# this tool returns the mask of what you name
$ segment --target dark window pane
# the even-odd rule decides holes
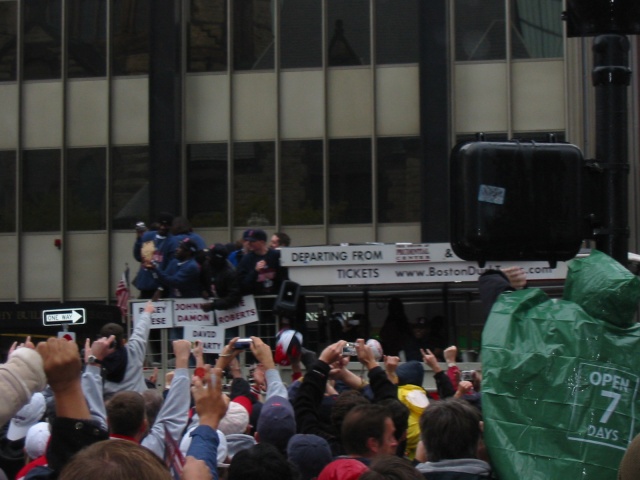
[[[331,224],[341,224],[372,223],[372,196],[371,183],[372,179],[371,158],[371,141],[367,139],[338,139],[329,141],[329,195],[330,207],[329,220]]]
[[[133,229],[137,221],[145,221],[149,219],[149,150],[147,146],[138,146],[134,147],[114,147],[112,151],[112,205],[113,229]]]
[[[269,70],[274,68],[274,42],[273,27],[272,6],[276,3],[271,0],[234,0],[233,4],[234,42],[234,70]]]
[[[228,227],[228,151],[227,144],[197,144],[188,146],[187,155],[187,215],[193,227]]]
[[[149,53],[150,47],[149,28],[149,18],[150,14],[149,5],[150,0],[113,0],[112,13],[113,36],[112,41],[113,75],[128,75],[147,74],[149,70]]]
[[[561,131],[557,131],[553,132],[516,132],[513,134],[513,138],[522,141],[532,141],[542,143],[565,142],[565,132]]]
[[[25,80],[56,79],[61,77],[61,0],[30,0],[22,3],[24,8],[23,26],[24,44],[23,76]]]
[[[418,138],[380,138],[378,142],[378,188],[379,222],[393,223],[402,222],[420,222],[420,196],[421,186],[420,182],[421,176],[421,153],[420,142]]]
[[[419,16],[419,0],[376,0],[376,63],[383,64],[417,63],[419,54],[418,48],[419,42],[418,34]]]
[[[51,150],[35,150],[23,152],[23,179],[22,183],[23,187],[21,204],[22,212],[22,228],[26,232],[60,231],[60,150]]]
[[[284,0],[280,11],[281,53],[281,68],[310,68],[322,66],[322,13],[320,0]]]
[[[67,74],[69,78],[92,77],[102,77],[106,75],[106,0],[67,0],[68,17],[68,70]]]
[[[500,60],[506,58],[505,4],[504,0],[455,0],[455,38],[456,60],[461,61],[488,60]]]
[[[188,27],[188,72],[196,72],[227,71],[227,21],[226,0],[191,0],[190,11],[190,19]]]
[[[563,56],[563,32],[561,16],[563,8],[561,0],[538,0],[534,2],[527,0],[512,0],[512,13],[513,17],[511,30],[512,50],[512,58],[554,58]]]
[[[2,171],[2,175],[0,175],[0,232],[15,232],[16,212],[16,155],[15,151],[0,151],[0,171]]]
[[[234,226],[256,226],[271,225],[275,223],[275,147],[274,142],[234,143]]]
[[[281,146],[281,185],[282,197],[281,204],[283,225],[313,225],[323,224],[323,152],[321,140],[311,140],[309,141],[282,141]]]
[[[328,0],[328,62],[329,66],[339,66],[366,65],[370,64],[370,17],[369,0],[351,0],[347,2],[343,0]]]
[[[506,132],[504,133],[476,133],[458,134],[456,137],[456,143],[479,141],[493,141],[491,142],[507,141],[508,139]]]
[[[17,67],[17,4],[14,0],[10,2],[0,2],[0,81],[15,81],[17,77],[16,75]]]
[[[78,148],[67,150],[66,198],[67,208],[67,229],[72,230],[106,230],[106,223],[105,195],[106,191],[106,148]]]

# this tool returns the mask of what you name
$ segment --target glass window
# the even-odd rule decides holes
[[[22,214],[22,228],[26,232],[60,231],[60,150],[52,149],[50,150],[27,150],[23,152],[22,189],[22,198],[21,202]]]
[[[376,0],[376,63],[383,64],[417,63],[419,59],[419,0]]]
[[[245,142],[234,144],[234,169],[233,173],[234,183],[234,226],[256,226],[273,225],[275,221],[275,144],[271,142]]]
[[[511,30],[512,48],[512,56],[517,59],[528,58],[554,58],[563,56],[563,29],[561,17],[563,8],[562,0],[539,0],[535,2],[524,0],[512,0],[512,26]]]
[[[372,192],[371,141],[367,139],[336,139],[329,142],[329,200],[330,204],[329,221],[332,224],[372,223]]]
[[[274,68],[274,36],[273,15],[272,8],[278,3],[271,0],[233,0],[233,20],[234,28],[233,35],[234,57],[234,70],[269,70]]]
[[[15,232],[16,212],[16,151],[0,151],[0,171],[4,172],[0,176],[0,232]]]
[[[455,0],[455,39],[456,61],[498,60],[506,58],[505,0]]]
[[[26,80],[56,79],[61,77],[61,0],[31,0],[22,3],[24,9],[23,26],[24,44],[23,77]]]
[[[67,0],[68,20],[67,26],[68,30],[68,69],[67,74],[69,78],[94,77],[104,77],[106,73],[106,0]]]
[[[322,17],[321,0],[282,0],[280,14],[281,55],[281,68],[316,68],[322,66]]]
[[[113,229],[133,229],[137,221],[144,221],[150,218],[149,211],[149,177],[150,173],[149,156],[149,150],[147,146],[113,147],[112,152],[112,163],[111,178]]]
[[[203,72],[226,71],[228,62],[227,55],[227,19],[226,0],[190,0],[190,16],[188,28],[188,46],[187,51],[188,59],[187,68],[189,72]]]
[[[149,0],[114,0],[112,8],[112,62],[113,75],[132,75],[145,74],[149,73],[150,29],[149,21],[150,13]]]
[[[327,26],[328,30],[328,66],[339,66],[366,65],[370,64],[370,17],[369,0],[351,0],[347,2],[343,0],[328,0]]]
[[[17,2],[12,1],[8,2],[0,2],[0,81],[15,81],[17,77],[16,73],[17,69]]]
[[[380,138],[377,143],[378,149],[378,202],[379,208],[378,221],[383,223],[420,222],[421,172],[421,153],[420,140],[416,138]]]
[[[282,141],[281,146],[281,186],[282,196],[281,200],[282,220],[283,225],[313,225],[323,224],[323,149],[321,140],[309,140],[305,141]]]
[[[228,151],[227,144],[196,144],[187,146],[187,215],[193,227],[228,227]]]
[[[105,204],[106,182],[106,148],[77,148],[67,150],[66,187],[66,194],[67,229],[72,230],[106,230],[106,211]]]

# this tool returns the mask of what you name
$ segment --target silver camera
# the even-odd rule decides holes
[[[346,343],[344,347],[343,346],[342,356],[357,356],[356,345],[357,344],[350,342]]]

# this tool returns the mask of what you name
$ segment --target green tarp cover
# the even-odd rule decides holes
[[[639,433],[640,329],[634,318],[640,295],[640,281],[620,264],[603,253],[595,251],[588,257],[571,261],[563,300],[551,299],[540,289],[526,289],[501,295],[494,305],[483,332],[482,343],[483,374],[482,399],[486,443],[496,474],[501,480],[534,479],[606,480],[615,479],[620,461],[630,441]]]

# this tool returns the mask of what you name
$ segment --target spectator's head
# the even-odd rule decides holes
[[[341,432],[343,422],[349,411],[358,405],[364,405],[370,403],[360,392],[353,390],[346,390],[338,395],[331,409],[330,420],[336,432]]]
[[[269,443],[275,446],[281,453],[286,454],[286,448],[290,439],[296,432],[296,424],[294,411],[288,399],[280,396],[273,396],[263,404],[257,424],[255,438],[260,443]]]
[[[172,223],[171,230],[174,235],[191,233],[192,229],[191,225],[186,217],[178,216],[173,219]]]
[[[170,231],[173,220],[173,215],[169,213],[165,212],[159,215],[156,222],[157,226],[157,230],[158,234],[162,236],[166,236]]]
[[[25,438],[30,428],[42,420],[46,410],[46,402],[43,394],[39,392],[35,392],[31,397],[30,401],[19,410],[10,421],[6,436],[8,440],[14,441],[21,440]]]
[[[39,422],[32,426],[28,431],[25,440],[25,452],[30,459],[33,460],[45,454],[46,450],[51,434],[48,422]]]
[[[318,477],[318,480],[358,480],[362,474],[368,470],[368,467],[363,463],[357,460],[348,458],[335,460],[327,465],[322,471]]]
[[[179,242],[174,255],[177,260],[183,261],[194,257],[198,250],[198,246],[194,241],[187,237],[186,237]]]
[[[427,451],[427,457],[430,462],[468,458],[476,458],[478,445],[481,435],[481,415],[477,409],[464,400],[449,399],[444,401],[432,402],[424,411],[420,419],[421,439]]]
[[[249,248],[250,250],[259,254],[264,254],[268,249],[266,245],[267,240],[267,236],[265,231],[260,229],[253,229],[246,232],[246,239],[249,243]]]
[[[379,404],[385,407],[389,412],[395,428],[394,436],[398,442],[398,446],[396,452],[397,455],[402,456],[405,450],[409,418],[410,414],[409,408],[399,400],[394,398],[391,398],[380,401]]]
[[[429,332],[429,325],[428,320],[424,317],[418,317],[410,324],[412,336],[419,339],[426,337]]]
[[[398,442],[394,436],[395,428],[389,411],[384,407],[378,404],[369,404],[365,405],[359,405],[350,410],[347,414],[342,425],[341,434],[342,444],[347,454],[368,457],[372,457],[383,454],[395,455]]]
[[[218,429],[226,435],[237,434],[242,434],[246,433],[249,422],[249,414],[246,408],[236,401],[231,401],[228,406],[227,411],[219,423]]]
[[[325,466],[332,461],[333,458],[331,450],[327,441],[319,436],[310,434],[296,434],[290,440],[287,447],[287,458],[298,470],[300,474],[301,480],[310,480],[316,478]]]
[[[637,435],[629,445],[624,455],[620,464],[617,478],[620,480],[635,480],[640,478],[640,435]]]
[[[133,438],[139,441],[146,432],[148,428],[146,416],[144,399],[140,393],[132,391],[122,391],[115,394],[106,404],[107,419],[110,433]]]
[[[154,388],[150,388],[142,392],[143,400],[144,398],[146,416],[149,427],[153,426],[155,422],[158,413],[163,404],[164,399],[161,392]]]
[[[234,455],[228,470],[228,480],[243,480],[255,478],[262,480],[294,480],[294,472],[291,465],[284,456],[274,445],[267,443],[260,443],[250,448],[242,450]]]
[[[396,371],[398,378],[398,385],[402,386],[407,384],[419,386],[423,386],[424,369],[423,364],[417,360],[412,360],[399,365]]]
[[[115,345],[116,349],[121,349],[124,345],[125,333],[122,325],[115,323],[107,323],[101,327],[99,336],[108,338],[113,334],[115,338]]]
[[[228,250],[224,245],[220,243],[216,243],[210,247],[209,254],[209,260],[211,265],[218,268],[225,266],[227,264]]]
[[[283,232],[277,232],[272,235],[270,242],[270,248],[290,247],[291,242],[290,236]]]
[[[118,480],[134,478],[138,480],[171,480],[172,476],[162,460],[146,448],[132,442],[120,440],[105,440],[93,444],[77,453],[64,467],[58,478],[62,480],[84,480],[88,478],[93,478],[103,480]]]
[[[364,472],[359,478],[359,480],[424,480],[423,475],[407,460],[396,456],[382,455],[374,459],[371,464],[368,471]]]

